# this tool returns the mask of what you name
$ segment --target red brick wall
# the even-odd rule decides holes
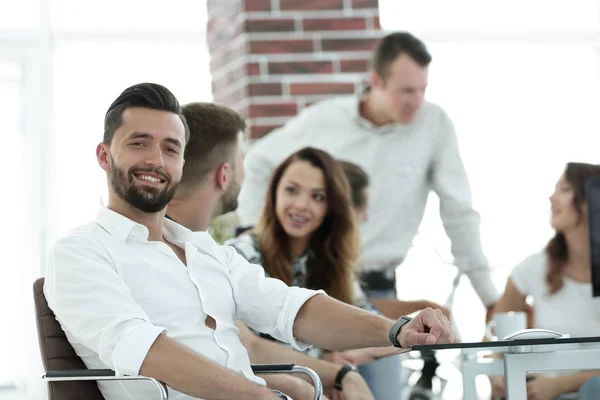
[[[259,138],[280,125],[303,108],[316,101],[335,95],[353,93],[360,90],[366,75],[373,45],[381,35],[377,0],[208,0],[209,19],[207,33],[211,59],[212,87],[215,102],[227,105],[239,111],[249,122],[251,139]]]

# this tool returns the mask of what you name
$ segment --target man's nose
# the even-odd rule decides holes
[[[146,163],[157,167],[163,167],[164,165],[164,159],[162,149],[159,147],[152,147],[150,150]]]

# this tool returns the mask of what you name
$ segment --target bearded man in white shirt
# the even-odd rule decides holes
[[[244,178],[243,170],[244,144],[246,124],[243,118],[235,111],[227,107],[213,103],[196,102],[183,105],[182,111],[189,129],[190,137],[184,153],[185,162],[182,178],[174,196],[167,208],[167,218],[180,224],[193,231],[206,231],[213,218],[235,210],[237,206],[237,197]],[[302,353],[256,335],[249,330],[243,323],[237,322],[241,342],[248,351],[251,362],[256,364],[271,363],[291,363],[309,367],[319,375],[326,393],[336,390],[340,400],[373,399],[365,380],[355,371],[351,371],[342,376],[338,374],[345,366],[310,357]],[[314,398],[314,388],[307,382],[291,375],[275,374],[263,375],[268,387],[282,391],[297,400]]]
[[[47,270],[44,292],[69,341],[88,368],[111,368],[119,375],[144,375],[158,379],[168,385],[171,399],[276,399],[280,397],[263,386],[264,382],[252,373],[246,351],[240,342],[234,322],[239,319],[251,327],[299,348],[306,342],[323,348],[340,349],[389,346],[391,342],[404,349],[418,343],[445,343],[453,340],[448,319],[438,310],[427,309],[407,323],[398,323],[341,303],[320,292],[285,286],[282,282],[265,277],[262,268],[248,263],[231,248],[220,246],[205,232],[193,232],[165,218],[165,208],[175,192],[182,175],[184,149],[189,133],[176,98],[163,86],[145,83],[129,87],[110,105],[105,118],[104,140],[96,148],[98,164],[106,172],[109,190],[109,206],[99,211],[96,221],[76,229],[55,243]],[[98,384],[106,400],[145,398],[149,395],[140,385]]]

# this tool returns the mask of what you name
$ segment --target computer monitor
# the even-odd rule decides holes
[[[590,246],[591,268],[593,295],[595,297],[600,297],[600,177],[592,177],[587,180],[585,186],[588,212],[589,236]]]

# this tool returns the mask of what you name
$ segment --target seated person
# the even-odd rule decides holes
[[[352,304],[371,312],[379,313],[368,300],[357,281],[355,269],[360,250],[357,219],[352,205],[350,188],[341,165],[325,152],[312,148],[304,148],[293,154],[275,170],[267,193],[266,202],[257,227],[250,233],[227,242],[250,262],[263,265],[268,276],[279,279],[290,285],[323,290],[340,301]],[[380,357],[396,354],[396,350],[384,349],[360,349],[345,353],[324,354],[320,349],[312,348],[309,354],[316,357],[324,357],[333,361],[358,365],[368,364]],[[376,375],[384,378],[384,389],[388,394],[384,396],[376,394],[379,387],[369,385],[377,399],[398,398],[401,394],[401,365],[397,362],[378,369]],[[395,307],[405,314],[418,310],[414,304],[394,300]],[[273,358],[271,362],[282,361]]]
[[[600,176],[600,166],[581,163],[568,163],[564,172],[556,184],[555,191],[550,197],[551,209],[551,225],[557,232],[546,246],[545,251],[536,253],[530,256],[514,268],[508,280],[504,294],[494,309],[494,313],[513,311],[526,311],[527,306],[526,298],[530,296],[533,301],[533,327],[552,330],[575,337],[596,336],[600,330],[600,298],[592,298],[591,277],[591,266],[588,233],[588,227],[584,184],[587,179],[594,176]],[[577,373],[571,373],[554,376],[546,374],[538,375],[527,384],[527,394],[529,399],[555,399],[561,395],[578,391],[589,378],[600,375],[600,371],[588,371]],[[504,397],[504,376],[491,377],[493,397]],[[596,399],[600,396],[597,391],[594,396],[584,399]],[[593,381],[587,384],[585,391],[592,385]]]
[[[193,231],[206,231],[212,219],[222,214],[234,211],[237,206],[237,197],[244,177],[242,164],[244,153],[243,135],[246,128],[245,120],[236,112],[226,107],[212,103],[197,102],[184,105],[181,110],[188,124],[190,136],[184,155],[185,162],[181,181],[167,209],[167,217]],[[252,363],[293,363],[311,368],[318,374],[326,392],[339,391],[346,400],[372,399],[368,386],[359,374],[351,371],[342,376],[338,373],[343,369],[337,364],[313,358],[273,341],[258,336],[251,332],[246,325],[238,321],[236,325],[240,331],[240,341],[248,351]],[[270,388],[279,390],[298,400],[312,400],[314,396],[314,387],[304,380],[290,374],[267,374],[262,376]],[[335,389],[336,379],[338,384],[339,389]]]
[[[72,231],[56,243],[50,256],[44,290],[49,304],[72,346],[88,368],[111,368],[119,375],[142,375],[158,379],[168,385],[171,400],[204,399],[277,399],[282,397],[264,387],[264,381],[253,374],[246,351],[240,342],[235,320],[239,319],[257,331],[264,332],[301,350],[306,343],[334,350],[395,345],[406,349],[416,343],[446,343],[453,339],[447,318],[438,310],[426,309],[410,321],[394,321],[344,304],[319,291],[290,287],[276,279],[266,278],[261,267],[247,262],[232,249],[218,244],[205,232],[193,232],[165,218],[166,206],[172,198],[182,175],[184,150],[189,134],[177,100],[170,91],[160,85],[144,83],[127,88],[111,105],[105,117],[103,142],[96,147],[97,162],[106,173],[109,193],[108,207],[100,209],[96,220]],[[99,382],[100,390],[107,400],[149,397],[141,385],[110,384]]]

